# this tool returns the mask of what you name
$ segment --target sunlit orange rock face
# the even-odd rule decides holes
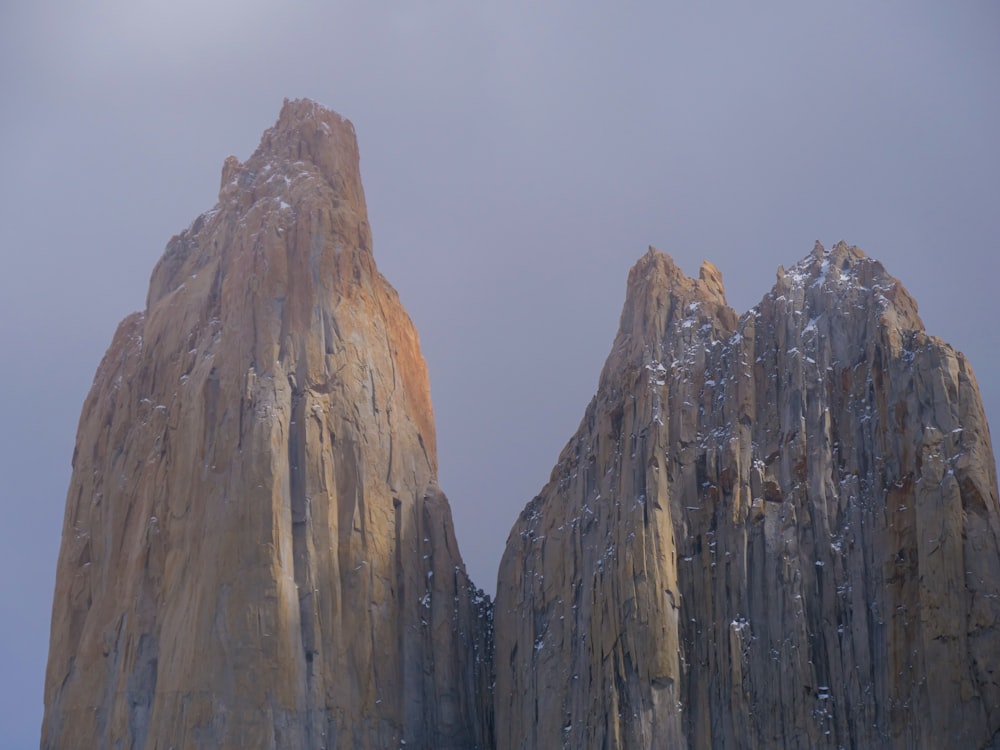
[[[758,306],[740,318],[726,305],[720,274],[709,263],[691,280],[665,255],[652,249],[631,271],[621,324],[592,402],[540,495],[528,504],[512,530],[499,573],[495,611],[497,748],[871,748],[1000,747],[1000,530],[996,474],[989,434],[973,373],[962,354],[925,333],[912,298],[876,261],[841,243],[828,252],[822,246],[779,278]]]
[[[436,484],[436,442],[427,375],[416,333],[395,292],[375,268],[352,124],[307,100],[287,103],[248,161],[226,160],[217,206],[171,240],[151,279],[146,309],[123,321],[97,373],[80,421],[58,567],[45,697],[42,748],[296,748],[481,747],[488,740],[488,712],[476,699],[489,693],[489,603],[470,584],[455,541],[448,502]]]

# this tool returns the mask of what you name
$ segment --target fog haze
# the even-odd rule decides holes
[[[583,414],[616,331],[628,269],[650,244],[668,252],[689,275],[707,258],[722,271],[730,304],[742,313],[769,291],[777,268],[842,239],[879,259],[915,295],[927,329],[965,353],[976,369],[990,421],[1000,424],[1000,354],[997,343],[1000,206],[1000,6],[993,2],[633,4],[505,3],[173,2],[95,0],[91,2],[5,3],[0,10],[0,102],[1,352],[0,501],[7,512],[0,530],[0,746],[37,746],[54,574],[77,420],[96,367],[120,319],[144,305],[149,275],[168,239],[215,203],[224,157],[247,158],[287,97],[311,97],[352,120],[358,135],[376,262],[402,298],[420,333],[436,414],[441,485],[451,500],[461,549],[474,582],[492,592],[502,546],[519,510],[540,489]]]

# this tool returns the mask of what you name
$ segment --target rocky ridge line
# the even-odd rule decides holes
[[[171,241],[151,277],[146,309],[123,320],[96,376],[81,417],[57,573],[41,747],[354,747],[515,748],[588,747],[1000,747],[1000,523],[995,465],[974,374],[962,355],[925,332],[912,297],[878,263],[843,242],[780,271],[773,291],[741,318],[727,306],[721,274],[708,262],[692,280],[652,247],[632,270],[618,334],[593,399],[546,486],[516,521],[500,568],[495,609],[464,573],[447,500],[436,483],[436,448],[427,374],[413,325],[373,260],[353,126],[310,101],[292,101],[247,161],[225,160],[217,205]]]
[[[653,249],[632,268],[619,330],[592,402],[541,494],[528,504],[511,533],[499,572],[495,614],[497,748],[595,747],[982,747],[1000,731],[1000,532],[996,475],[989,435],[973,374],[963,355],[925,333],[912,297],[877,262],[841,242],[828,252],[818,242],[813,254],[778,276],[774,290],[741,319],[727,306],[718,270],[706,262],[697,280],[687,278],[667,256]]]

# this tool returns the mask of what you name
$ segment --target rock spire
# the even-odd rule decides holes
[[[81,416],[58,561],[41,748],[403,748],[531,750],[554,748],[919,748],[1000,747],[1000,507],[990,438],[972,369],[961,354],[925,332],[913,298],[878,262],[841,242],[778,272],[774,289],[741,318],[728,306],[719,270],[706,261],[694,280],[653,247],[631,270],[618,334],[578,431],[563,450],[548,483],[514,523],[498,573],[496,607],[467,579],[446,498],[437,484],[435,431],[426,370],[413,325],[375,264],[351,123],[309,101],[288,101],[248,161],[225,160],[217,205],[172,239],[152,275],[145,309],[122,321],[96,375]]]
[[[828,252],[822,246],[779,277],[759,305],[740,318],[726,305],[720,275],[706,263],[696,280],[686,277],[667,256],[652,249],[632,268],[620,327],[594,399],[540,494],[526,506],[510,535],[499,573],[495,615],[497,748],[659,748],[980,747],[1000,741],[1000,527],[994,458],[974,376],[964,356],[925,332],[912,297],[879,263],[841,242]]]
[[[123,320],[101,364],[80,420],[58,566],[45,697],[42,748],[309,748],[484,747],[490,738],[489,709],[476,702],[489,692],[489,601],[471,585],[458,552],[448,502],[436,484],[436,442],[427,375],[416,333],[395,292],[374,266],[353,126],[311,101],[288,101],[248,161],[225,160],[218,204],[172,240],[152,274],[146,309]]]

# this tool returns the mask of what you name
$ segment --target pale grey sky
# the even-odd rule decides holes
[[[436,410],[442,485],[451,501],[462,551],[475,582],[491,591],[505,537],[520,508],[537,492],[581,417],[616,329],[628,269],[650,243],[670,253],[689,274],[707,257],[720,266],[732,306],[742,313],[771,287],[778,264],[789,265],[811,251],[814,241],[855,243],[885,264],[916,295],[927,328],[970,356],[994,423],[1000,418],[1000,369],[997,237],[1000,231],[1000,6],[994,0],[807,3],[456,3],[66,0],[0,5],[0,102],[1,351],[3,356],[0,499],[7,510],[0,532],[0,747],[37,746],[53,581],[76,422],[96,366],[120,318],[143,305],[149,273],[169,238],[214,204],[224,156],[247,158],[287,97],[311,97],[351,118],[358,132],[377,263],[398,290],[421,334]]]

